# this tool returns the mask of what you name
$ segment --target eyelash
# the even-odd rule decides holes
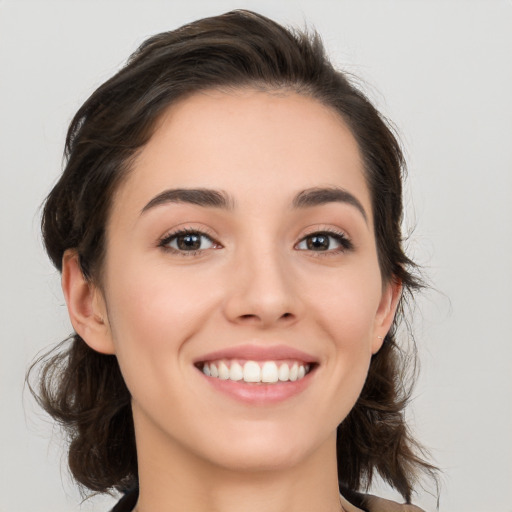
[[[210,247],[216,249],[222,247],[212,236],[205,232],[195,229],[185,228],[168,234],[158,242],[158,246],[164,250],[184,257],[195,256],[206,250],[211,248],[203,249],[187,250],[171,247],[169,244],[176,240],[181,236],[194,235],[200,238],[207,238],[215,247]]]
[[[196,256],[205,251],[211,249],[217,249],[223,247],[209,233],[195,229],[187,228],[175,231],[168,234],[158,242],[158,246],[165,251],[185,257]],[[302,238],[294,247],[294,249],[308,252],[315,257],[326,257],[340,254],[354,249],[353,244],[349,238],[343,232],[330,229],[325,229],[317,231],[313,231]],[[201,239],[207,238],[211,243],[213,247],[202,248],[191,250],[185,250],[169,246],[173,241],[177,241],[180,236],[185,236],[187,235],[194,235]],[[299,249],[300,244],[307,243],[307,240],[313,237],[326,237],[329,239],[334,239],[340,246],[335,249],[329,249],[316,251],[310,248]]]
[[[321,237],[323,236],[336,241],[340,247],[333,249],[321,250],[317,251],[311,250],[308,251],[315,257],[324,257],[331,256],[346,252],[354,249],[353,243],[350,240],[345,233],[331,229],[325,229],[317,231],[313,231],[302,238],[295,246],[296,249],[301,243],[306,242],[308,238],[315,237]],[[306,249],[297,249],[300,250],[308,250]]]

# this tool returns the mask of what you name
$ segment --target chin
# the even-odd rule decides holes
[[[212,443],[209,447],[216,447],[209,457],[211,462],[227,470],[246,471],[276,471],[289,469],[299,465],[309,458],[311,454],[317,451],[322,444],[330,443],[333,436],[327,435],[327,440],[316,433],[302,432],[295,427],[288,425],[285,429],[267,425],[261,425],[251,429],[246,429],[242,435],[239,430],[238,435],[227,435],[219,442]],[[335,446],[335,435],[333,439]]]
[[[273,447],[267,446],[265,452],[251,446],[244,450],[239,450],[235,453],[218,454],[212,462],[216,465],[222,467],[226,470],[240,472],[268,472],[288,470],[300,464],[305,459],[305,454],[297,450],[272,450]]]

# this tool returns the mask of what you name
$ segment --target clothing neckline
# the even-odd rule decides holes
[[[140,489],[136,488],[126,492],[119,501],[114,507],[111,512],[133,512],[137,503],[139,495],[139,490]],[[347,512],[369,512],[366,508],[359,508],[351,503],[340,493],[340,499],[343,509]],[[356,492],[353,496],[359,496]]]

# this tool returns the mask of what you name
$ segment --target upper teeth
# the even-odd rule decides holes
[[[295,381],[304,377],[310,369],[310,365],[297,362],[288,363],[284,362],[277,363],[273,361],[258,362],[254,361],[246,361],[243,365],[236,361],[231,362],[223,360],[204,364],[202,370],[204,374],[208,376],[223,379],[221,380],[243,381],[249,383],[270,383],[290,381]]]

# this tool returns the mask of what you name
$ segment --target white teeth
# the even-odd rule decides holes
[[[213,363],[213,362],[203,364],[202,372],[207,376],[217,378],[223,380],[242,381],[249,383],[271,383],[293,381],[300,380],[306,376],[310,369],[310,365],[299,364],[298,362],[288,363],[284,362],[279,365],[274,361],[267,361],[260,363],[253,361],[246,361],[243,367],[239,362],[235,361],[230,362],[224,360]]]
[[[251,383],[256,383],[261,381],[261,370],[257,362],[249,361],[244,364],[243,371],[243,381]]]
[[[244,375],[243,369],[242,368],[240,364],[236,362],[235,362],[231,364],[229,375],[229,379],[233,381],[239,381],[243,379]]]
[[[262,368],[261,375],[261,382],[272,383],[278,381],[278,370],[277,366],[275,362],[265,362]]]
[[[280,365],[279,370],[278,377],[280,381],[288,381],[289,379],[289,375],[290,371],[289,366],[285,363],[284,363]]]
[[[290,370],[289,380],[292,381],[292,382],[297,380],[298,376],[298,364],[296,363],[295,362]]]
[[[217,368],[215,364],[211,363],[210,366],[210,371],[211,377],[219,377],[219,374]]]
[[[220,379],[225,380],[229,379],[230,375],[230,370],[224,362],[220,362],[218,370],[219,376]]]

